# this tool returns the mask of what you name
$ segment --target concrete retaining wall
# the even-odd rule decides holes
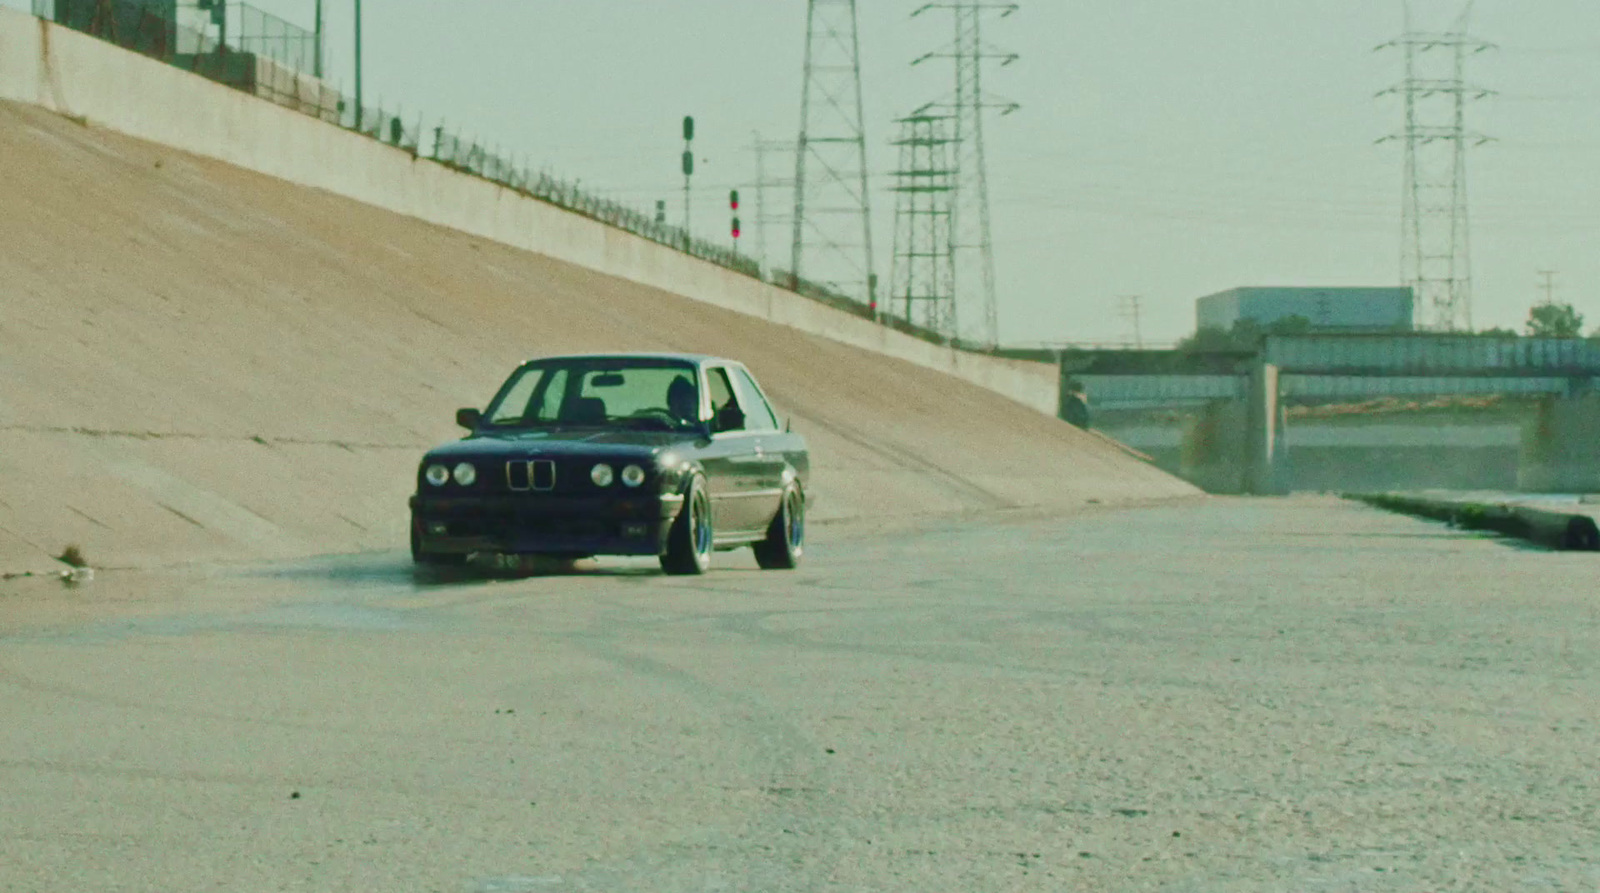
[[[547,256],[951,374],[1054,417],[1058,401],[1057,371],[1053,365],[1000,359],[932,345],[627,233],[437,164],[71,30],[0,7],[0,98],[38,105],[98,126],[217,160]]]

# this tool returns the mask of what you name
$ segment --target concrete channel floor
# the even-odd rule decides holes
[[[78,590],[31,580],[0,584],[0,890],[457,891],[1281,891],[1592,890],[1600,886],[1600,556],[1544,552],[1324,497],[1275,500],[1200,499],[1154,507],[932,521],[875,532],[840,525],[817,529],[808,564],[798,573],[762,573],[741,553],[704,579],[662,579],[645,564],[609,562],[561,576],[414,578],[400,553],[141,574],[106,573]]]

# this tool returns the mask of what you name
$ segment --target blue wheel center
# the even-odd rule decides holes
[[[798,497],[791,497],[786,507],[786,511],[789,528],[789,543],[791,547],[797,549],[803,544],[804,536],[804,507]]]
[[[711,531],[703,504],[697,499],[694,505],[693,527],[695,548],[698,553],[706,553],[710,549]]]

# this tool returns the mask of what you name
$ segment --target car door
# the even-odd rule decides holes
[[[715,531],[718,540],[743,538],[763,527],[770,514],[763,515],[763,461],[761,457],[760,432],[750,430],[745,421],[730,425],[727,410],[731,407],[743,413],[728,367],[717,365],[705,369],[707,392],[711,406],[713,432],[712,442],[703,454],[702,464],[706,471],[709,494],[712,500]]]
[[[797,437],[781,430],[777,415],[748,370],[742,367],[731,367],[731,372],[736,392],[746,416],[746,426],[757,438],[755,464],[757,468],[751,500],[756,504],[759,524],[764,527],[778,509],[787,470],[790,466],[793,442],[799,441]]]

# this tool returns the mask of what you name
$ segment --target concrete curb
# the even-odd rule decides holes
[[[1379,494],[1342,494],[1346,498],[1389,511],[1445,522],[1453,527],[1469,530],[1486,530],[1521,539],[1557,550],[1582,551],[1600,551],[1600,526],[1591,515],[1554,511],[1507,503],[1444,499],[1394,493]]]

